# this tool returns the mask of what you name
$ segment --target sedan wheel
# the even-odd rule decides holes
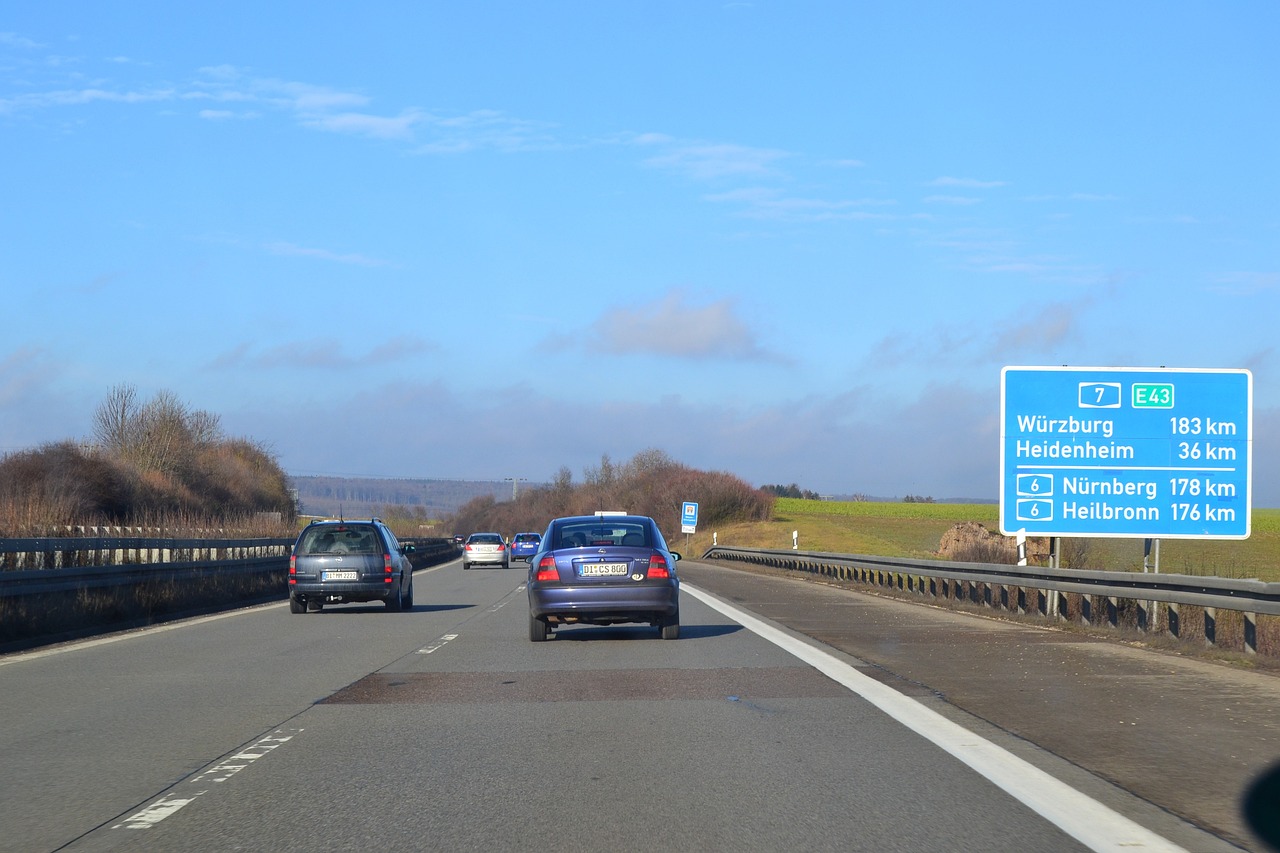
[[[551,629],[550,624],[529,615],[529,639],[533,642],[540,642],[545,641],[551,636]]]
[[[665,640],[673,640],[678,639],[680,630],[679,612],[661,622],[659,626],[661,637]]]

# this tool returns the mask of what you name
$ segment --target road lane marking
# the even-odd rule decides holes
[[[153,802],[118,824],[112,825],[112,829],[142,830],[152,828],[211,790],[209,783],[218,784],[224,782],[289,741],[304,729],[278,730],[260,739],[251,745],[224,759],[183,783],[182,788],[200,788],[185,796],[167,796]]]
[[[459,634],[454,633],[444,635],[434,643],[418,650],[414,653],[424,655],[433,653],[441,648],[459,636]]]
[[[1160,851],[1164,853],[1183,853],[1187,851],[1003,749],[892,688],[870,678],[829,653],[792,636],[742,610],[684,582],[680,589],[756,634],[798,658],[849,689],[903,725],[953,756],[1093,851]]]

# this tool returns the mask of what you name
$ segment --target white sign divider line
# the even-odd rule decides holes
[[[898,722],[938,746],[1093,851],[1159,851],[1163,853],[1187,853],[1184,849],[1164,838],[905,695],[869,677],[825,651],[789,635],[766,622],[684,582],[680,589],[838,682]]]
[[[300,728],[291,730],[278,730],[260,739],[248,747],[220,761],[186,782],[184,788],[202,788],[186,796],[167,796],[153,802],[120,823],[113,825],[111,829],[150,829],[210,791],[207,782],[216,784],[224,782],[259,759],[270,753],[304,730]]]

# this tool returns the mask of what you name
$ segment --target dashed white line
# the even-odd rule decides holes
[[[432,644],[416,651],[416,654],[421,654],[423,655],[430,654],[438,650],[459,636],[458,634],[446,634]]]
[[[250,746],[225,759],[185,782],[182,789],[200,788],[182,796],[167,796],[153,802],[120,823],[113,825],[112,829],[142,830],[152,828],[208,792],[210,788],[209,783],[217,784],[224,782],[290,740],[304,729],[293,729],[289,733],[279,730],[262,738]]]

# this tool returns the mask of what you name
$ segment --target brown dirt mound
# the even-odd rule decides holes
[[[1016,538],[1003,536],[976,522],[956,523],[943,535],[937,553],[943,559],[961,561],[994,562],[1013,564],[1017,562],[1017,547]],[[1047,559],[1049,551],[1049,539],[1040,537],[1027,537],[1027,557],[1030,562]]]

